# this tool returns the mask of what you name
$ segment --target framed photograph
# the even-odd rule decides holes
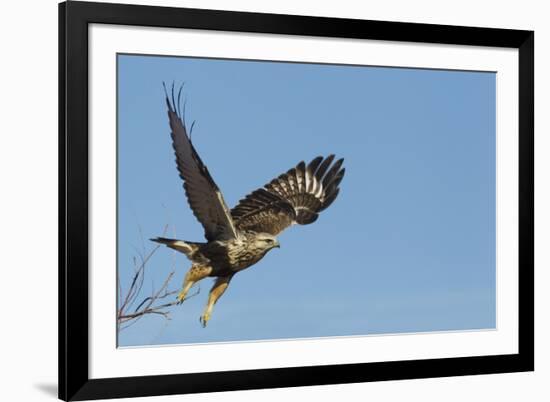
[[[60,238],[59,285],[59,397],[65,401],[526,371],[534,370],[534,262],[533,243],[534,33],[529,31],[96,3],[71,1],[59,5]]]

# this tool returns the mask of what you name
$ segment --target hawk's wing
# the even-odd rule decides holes
[[[335,155],[331,155],[326,158],[318,157],[314,159],[306,166],[303,161],[296,166],[264,186],[246,196],[230,211],[236,226],[239,230],[251,230],[276,235],[292,224],[297,223],[303,225],[313,223],[318,217],[319,212],[327,208],[337,197],[339,190],[339,185],[344,175],[343,158],[332,164]]]
[[[237,237],[235,227],[228,208],[219,189],[213,180],[206,167],[201,160],[192,143],[187,133],[185,124],[182,117],[176,107],[174,95],[174,90],[172,86],[172,101],[166,96],[171,135],[175,152],[178,171],[184,182],[184,188],[190,206],[194,214],[205,229],[205,236],[207,240],[225,240]],[[178,105],[181,92],[181,88],[178,97]]]

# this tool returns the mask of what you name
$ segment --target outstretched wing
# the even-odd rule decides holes
[[[185,192],[190,206],[195,216],[203,226],[205,231],[206,240],[225,240],[237,237],[235,227],[228,208],[219,189],[209,173],[207,167],[203,164],[188,135],[183,118],[176,106],[179,102],[181,94],[181,87],[178,96],[178,101],[176,105],[174,94],[174,89],[172,85],[171,101],[166,93],[166,97],[171,134],[179,175],[183,179]]]
[[[342,168],[343,158],[332,164],[335,155],[331,155],[326,158],[320,156],[314,159],[307,165],[302,161],[296,166],[264,186],[246,196],[231,212],[236,227],[240,230],[251,230],[276,235],[292,224],[296,223],[304,225],[312,223],[318,218],[318,214],[329,206],[336,198],[339,192],[339,185],[344,176],[345,168]]]

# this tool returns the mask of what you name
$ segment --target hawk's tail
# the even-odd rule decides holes
[[[190,259],[192,260],[196,253],[199,249],[199,244],[190,242],[186,242],[181,240],[172,239],[160,237],[150,239],[150,240],[158,243],[166,245],[166,246],[183,253]]]

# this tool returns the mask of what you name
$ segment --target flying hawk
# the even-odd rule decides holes
[[[227,207],[222,194],[195,149],[188,134],[182,114],[179,108],[181,89],[178,94],[178,103],[175,102],[174,89],[172,85],[171,99],[166,95],[171,136],[178,169],[190,207],[198,220],[204,227],[206,242],[193,242],[159,237],[151,240],[160,243],[185,254],[192,264],[184,279],[182,290],[177,297],[178,302],[182,302],[190,289],[195,283],[207,277],[217,278],[210,292],[208,302],[200,319],[203,326],[209,321],[214,305],[227,288],[234,274],[259,262],[271,249],[280,247],[276,236],[292,224],[306,225],[315,222],[319,213],[332,204],[339,192],[339,185],[344,176],[343,159],[334,162],[334,154],[325,158],[318,156],[307,164],[303,161],[262,187],[247,195],[231,210]]]

